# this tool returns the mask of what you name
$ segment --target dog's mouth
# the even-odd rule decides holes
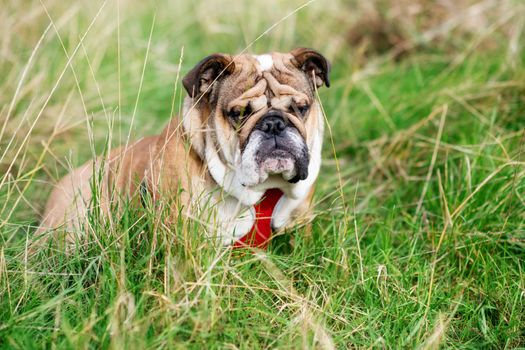
[[[259,167],[259,171],[263,174],[270,175],[282,175],[283,179],[291,183],[295,183],[308,177],[308,165],[309,161],[308,152],[304,144],[299,145],[290,138],[276,136],[262,141],[256,155],[256,161]]]
[[[246,187],[256,186],[262,184],[271,179],[272,181],[281,179],[290,183],[296,183],[308,177],[309,157],[309,151],[305,140],[295,128],[291,127],[287,127],[277,135],[273,135],[269,134],[263,130],[256,129],[252,131],[245,146],[241,152],[241,160],[236,169],[241,184]]]

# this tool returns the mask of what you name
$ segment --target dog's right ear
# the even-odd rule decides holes
[[[232,73],[235,67],[232,59],[230,55],[222,54],[213,54],[200,61],[182,80],[184,87],[189,95],[193,98],[201,94],[208,93],[213,82],[226,76]]]

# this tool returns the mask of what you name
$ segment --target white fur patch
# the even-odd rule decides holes
[[[266,71],[270,70],[273,66],[273,60],[271,56],[272,55],[266,54],[262,55],[255,56],[259,64],[260,70],[262,71]]]
[[[267,174],[261,172],[256,162],[256,153],[259,147],[261,141],[261,137],[257,132],[250,137],[248,142],[243,153],[238,167],[236,167],[237,174],[237,178],[246,186],[251,187],[267,179]]]
[[[264,190],[246,188],[242,183],[237,174],[235,165],[227,165],[222,162],[215,149],[209,133],[206,133],[207,143],[206,141],[205,156],[207,165],[210,173],[215,181],[229,194],[237,198],[242,204],[249,206],[253,205],[264,195]]]
[[[218,228],[219,230],[218,235],[222,241],[223,245],[230,245],[250,232],[255,220],[256,215],[254,206],[245,206],[233,197],[225,197],[217,205],[217,214],[220,219]]]
[[[301,204],[305,197],[298,199],[292,199],[284,195],[279,199],[274,209],[272,217],[271,224],[274,229],[279,229],[285,226],[290,220],[291,215],[294,210]]]

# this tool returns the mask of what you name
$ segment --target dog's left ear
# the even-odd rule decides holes
[[[296,48],[290,52],[294,58],[296,62],[295,63],[297,67],[305,72],[309,78],[314,80],[313,82],[318,88],[324,84],[328,87],[330,86],[329,74],[330,72],[330,64],[326,58],[318,52],[312,49],[304,48]],[[315,73],[312,76],[312,70]]]
[[[183,85],[187,92],[192,98],[200,95],[209,93],[211,85],[217,80],[230,74],[234,71],[235,67],[232,59],[230,55],[222,54],[213,54],[200,61],[182,80]]]

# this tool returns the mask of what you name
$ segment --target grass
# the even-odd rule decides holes
[[[311,2],[267,0],[263,3],[211,1],[200,3],[151,1],[107,2],[12,1],[0,7],[0,342],[0,348],[421,348],[516,348],[525,347],[525,89],[524,6],[518,1],[460,1],[447,5],[427,1]],[[151,209],[127,207],[108,224],[93,210],[87,232],[89,242],[71,256],[49,246],[30,260],[25,253],[52,185],[70,169],[113,145],[161,131],[173,111],[178,112],[182,93],[178,77],[205,55],[215,52],[286,50],[303,45],[315,47],[333,60],[332,88],[319,91],[331,130],[325,140],[323,169],[317,186],[311,235],[301,226],[275,239],[267,253],[242,255],[206,242],[199,223],[183,218],[174,229],[163,227]]]

